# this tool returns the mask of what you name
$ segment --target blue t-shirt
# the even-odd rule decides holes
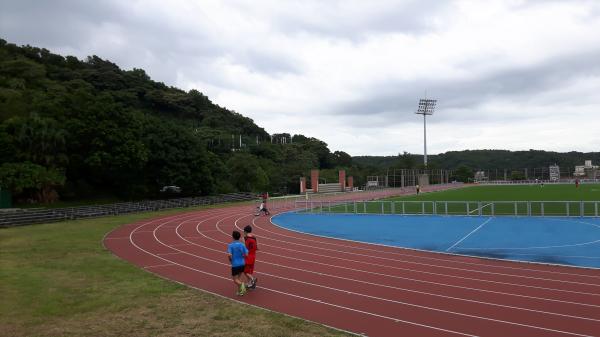
[[[244,266],[245,264],[245,260],[244,256],[248,254],[248,250],[245,246],[244,244],[239,241],[234,241],[228,245],[228,249],[227,250],[230,255],[231,253],[232,259],[231,263],[232,267],[235,267]]]

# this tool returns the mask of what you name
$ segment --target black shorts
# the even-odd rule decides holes
[[[231,272],[232,276],[236,276],[244,272],[245,266],[246,265],[243,265],[241,266],[232,267],[231,269]]]

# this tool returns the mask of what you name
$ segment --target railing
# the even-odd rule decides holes
[[[254,200],[256,196],[250,193],[232,193],[213,196],[180,198],[159,200],[149,200],[133,202],[124,202],[109,204],[74,207],[47,209],[19,209],[12,211],[4,211],[0,212],[0,228],[32,224],[105,216],[133,213],[148,211],[155,211],[176,208],[181,208],[238,201],[247,201]]]
[[[473,216],[551,216],[574,217],[600,217],[600,201],[332,201],[320,200],[300,201],[296,200],[295,207],[299,212],[316,213],[361,214],[385,214],[408,215],[450,215]]]
[[[561,179],[557,181],[545,180],[536,180],[532,179],[528,180],[492,180],[478,181],[475,183],[482,185],[529,185],[552,184],[550,185],[559,184],[575,184],[575,178],[570,178],[568,179]],[[590,183],[592,184],[596,183],[600,183],[600,179],[589,179],[579,179],[580,184],[585,184]]]
[[[357,200],[374,200],[387,198],[404,195],[415,194],[415,186],[409,186],[401,188],[382,188],[370,190],[357,190],[349,192],[313,193],[309,193],[302,195],[294,195],[269,198],[268,203],[268,208],[274,210],[297,208],[298,203],[323,202],[328,202],[332,203],[341,202],[351,202]],[[460,188],[465,185],[461,183],[452,183],[450,184],[445,184],[427,185],[422,188],[421,192],[428,192]]]

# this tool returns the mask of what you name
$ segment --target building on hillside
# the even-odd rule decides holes
[[[549,180],[553,182],[556,182],[560,180],[560,169],[558,165],[556,164],[549,166]]]
[[[584,165],[579,166],[575,166],[575,170],[573,174],[576,177],[586,177],[591,179],[595,179],[597,176],[599,172],[599,166],[597,165],[593,165],[591,160],[585,160],[585,161]]]
[[[485,174],[485,171],[476,171],[476,172],[474,176],[474,181],[477,182],[487,181],[488,179]]]

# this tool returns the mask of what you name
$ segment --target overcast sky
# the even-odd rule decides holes
[[[206,94],[214,102],[251,118],[270,133],[298,133],[324,140],[332,150],[342,150],[354,155],[396,155],[402,151],[423,154],[423,119],[414,114],[420,97],[438,98],[437,111],[427,120],[428,154],[467,149],[487,149],[573,151],[600,151],[600,1],[493,1],[435,1],[431,0],[399,1],[288,1],[278,0],[220,1],[86,1],[0,0],[0,36],[10,42],[48,48],[53,52],[82,58],[94,54],[114,62],[124,69],[143,68],[155,80],[187,90],[196,89]]]

